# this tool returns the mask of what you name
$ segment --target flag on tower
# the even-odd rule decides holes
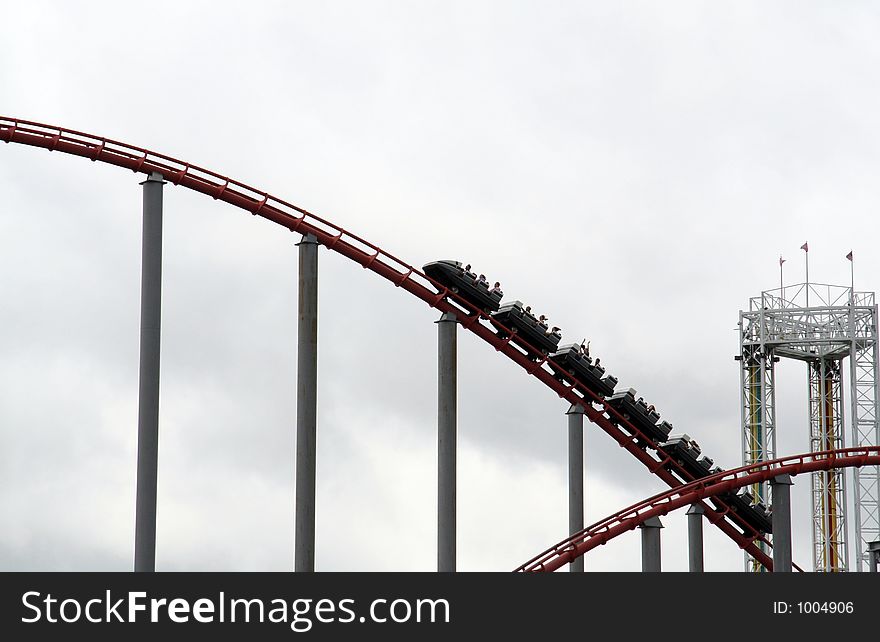
[[[808,244],[806,241],[801,247],[800,249],[805,250],[803,251],[808,252]]]
[[[853,253],[851,250],[846,256],[846,257],[849,261],[853,261]]]
[[[783,264],[786,260],[780,254],[779,260],[779,264],[781,268]]]

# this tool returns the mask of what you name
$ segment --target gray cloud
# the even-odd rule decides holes
[[[719,8],[696,3],[563,3],[539,9],[527,3],[259,3],[254,6],[159,2],[150,5],[150,17],[113,3],[34,2],[7,10],[0,45],[0,94],[7,114],[50,122],[152,148],[234,176],[326,216],[416,265],[437,258],[464,258],[560,324],[567,338],[588,338],[611,372],[639,391],[726,468],[740,461],[736,320],[749,297],[777,284],[776,257],[785,253],[787,282],[802,279],[800,243],[811,240],[811,275],[820,280],[848,283],[847,251],[855,249],[857,287],[872,289],[880,267],[868,243],[876,229],[879,93],[875,85],[877,8],[865,2],[830,8],[819,3],[741,4]],[[0,569],[128,569],[133,536],[141,177],[102,165],[9,144],[0,150],[0,430],[2,462]],[[159,537],[159,568],[287,570],[292,560],[296,310],[296,236],[222,204],[168,185],[166,189]],[[436,313],[338,256],[321,251],[318,566],[323,569],[431,569],[434,564]],[[466,334],[460,333],[460,557],[462,569],[510,569],[565,534],[565,404]],[[661,484],[592,426],[587,433],[587,515],[593,520],[661,489]],[[803,375],[793,364],[780,380],[780,452],[806,451]],[[638,539],[631,535],[590,554],[588,568],[635,569]],[[797,480],[796,560],[810,565],[807,482]],[[727,539],[707,530],[708,568],[741,569],[741,555]],[[665,568],[685,569],[683,515],[667,517]]]

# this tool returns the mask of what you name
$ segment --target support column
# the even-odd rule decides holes
[[[868,560],[869,572],[876,572],[880,571],[880,541],[868,542]]]
[[[569,474],[569,534],[574,534],[584,529],[583,441],[584,423],[584,409],[580,404],[571,406],[567,412],[568,420]],[[584,572],[584,557],[580,556],[570,563],[569,572]]]
[[[295,524],[295,572],[313,572],[315,563],[316,436],[317,408],[317,329],[318,307],[318,243],[315,235],[305,234],[299,244],[297,381]]]
[[[642,572],[661,572],[661,552],[660,531],[663,527],[660,519],[656,517],[652,517],[647,520],[638,527],[642,530]]]
[[[687,512],[688,528],[688,546],[689,572],[704,572],[703,539],[703,520],[704,510],[701,504],[697,503],[691,505]]]
[[[771,480],[772,511],[773,559],[774,572],[792,572],[791,512],[790,491],[793,483],[789,474],[777,476]]]
[[[437,322],[438,326],[438,529],[437,566],[438,572],[454,572],[456,568],[456,453],[457,431],[457,320],[454,313],[445,312]]]
[[[134,569],[137,572],[155,572],[158,442],[161,300],[163,186],[165,182],[161,174],[153,172],[143,183],[143,209],[140,344],[136,511]]]

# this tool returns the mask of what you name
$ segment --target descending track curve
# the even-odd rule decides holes
[[[552,572],[619,535],[634,529],[650,518],[665,515],[672,511],[698,502],[706,509],[705,499],[729,492],[785,474],[793,476],[800,474],[826,470],[880,464],[880,446],[870,446],[800,454],[757,463],[714,474],[645,499],[601,520],[551,547],[514,570]]]
[[[513,334],[508,331],[507,338],[500,338],[488,322],[488,316],[415,268],[365,240],[306,210],[262,191],[198,166],[121,142],[55,126],[0,116],[0,140],[56,151],[110,164],[146,174],[158,173],[168,181],[225,202],[299,233],[315,235],[319,243],[370,270],[442,312],[456,312],[462,326],[502,353],[569,403],[583,407],[587,417],[633,455],[651,472],[673,488],[682,484],[668,469],[674,468],[681,478],[692,480],[693,476],[661,452],[644,450],[637,442],[648,443],[652,442],[614,408],[592,393],[584,393],[554,378],[545,358],[535,362],[511,340]],[[767,568],[772,568],[772,559],[755,544],[756,540],[766,541],[762,534],[753,530],[742,531],[725,518],[725,508],[719,511],[707,507],[706,513],[710,521]]]

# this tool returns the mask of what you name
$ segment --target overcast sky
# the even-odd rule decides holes
[[[848,251],[854,250],[856,288],[877,289],[880,263],[875,255],[880,197],[880,8],[869,2],[217,2],[31,2],[5,5],[0,30],[0,113],[125,141],[213,169],[316,212],[417,266],[438,258],[463,259],[562,327],[566,340],[590,339],[593,354],[726,469],[741,462],[736,322],[749,297],[778,285],[778,256],[784,254],[787,283],[803,281],[803,241],[810,241],[811,281],[849,284]],[[140,267],[141,174],[43,150],[4,144],[0,159],[0,570],[129,570],[133,560]],[[291,570],[293,554],[297,238],[282,228],[200,195],[167,185],[165,211],[157,569],[162,570]],[[320,570],[434,570],[436,560],[436,312],[336,254],[320,251],[318,486],[316,566]],[[566,403],[464,331],[459,339],[459,569],[508,571],[567,534]],[[586,435],[586,517],[589,524],[664,487],[598,428],[588,425]],[[777,393],[780,455],[809,450],[805,367],[782,362]],[[641,565],[635,532],[587,555],[588,570],[637,570]],[[808,478],[795,478],[795,562],[811,566]],[[663,570],[687,570],[685,515],[665,517]],[[707,570],[742,570],[742,554],[725,536],[706,526]]]

